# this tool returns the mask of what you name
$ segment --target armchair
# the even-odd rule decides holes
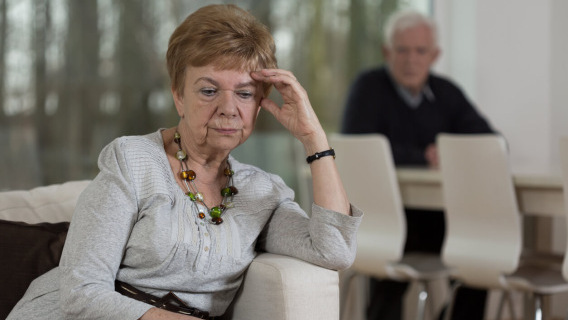
[[[0,230],[0,243],[1,257],[4,265],[0,273],[0,281],[3,285],[0,291],[0,318],[5,318],[15,304],[20,299],[31,280],[57,264],[60,256],[66,229],[61,226],[70,221],[78,196],[90,181],[72,181],[66,183],[35,188],[30,190],[24,190],[0,192]],[[243,284],[225,318],[239,320],[272,319],[277,320],[326,319],[339,319],[339,294],[338,273],[294,258],[262,252],[254,259],[247,272]],[[23,244],[13,238],[23,238],[35,232],[44,233],[40,235],[33,235],[27,240],[40,246],[22,253]],[[33,225],[15,225],[9,221],[18,221]],[[41,264],[40,268],[29,264]],[[15,262],[11,257],[18,257]],[[16,272],[19,277],[13,277]]]

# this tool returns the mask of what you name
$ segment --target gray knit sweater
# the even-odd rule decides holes
[[[223,214],[223,223],[219,225],[210,224],[198,218],[193,204],[176,183],[164,150],[161,135],[159,131],[148,135],[120,137],[104,148],[99,157],[100,172],[80,197],[71,224],[60,265],[33,282],[7,319],[138,319],[152,306],[123,296],[113,290],[115,278],[156,296],[162,296],[171,290],[189,305],[210,312],[212,316],[223,314],[233,298],[243,278],[244,273],[258,250],[293,256],[330,269],[344,269],[352,263],[356,250],[356,233],[362,214],[357,208],[352,207],[353,216],[348,216],[313,205],[311,219],[293,200],[294,194],[278,176],[267,173],[253,166],[242,164],[230,157],[229,161],[235,173],[233,180],[240,193],[234,197],[234,206]]]

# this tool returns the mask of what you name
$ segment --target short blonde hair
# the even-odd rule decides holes
[[[170,37],[166,57],[167,67],[171,81],[172,88],[179,93],[183,93],[185,78],[185,71],[188,66],[199,67],[212,64],[219,69],[227,69],[243,71],[251,71],[266,68],[277,68],[274,40],[267,27],[256,19],[252,14],[234,5],[228,5],[211,5],[203,7],[191,14],[178,26]],[[269,93],[271,86],[265,83],[264,88],[265,97]]]

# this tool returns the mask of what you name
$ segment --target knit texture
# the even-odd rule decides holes
[[[60,266],[35,280],[8,319],[139,319],[151,306],[123,296],[113,290],[115,277],[157,297],[172,291],[189,305],[209,312],[213,316],[222,315],[229,305],[242,281],[244,272],[259,250],[296,257],[330,269],[340,269],[348,267],[354,259],[356,250],[356,233],[362,214],[356,207],[352,208],[353,216],[348,216],[313,205],[311,220],[294,200],[294,193],[278,176],[267,173],[253,166],[240,163],[231,156],[229,160],[234,171],[233,181],[239,192],[234,199],[234,206],[223,214],[223,224],[213,225],[198,218],[193,204],[176,182],[165,153],[160,131],[148,135],[120,137],[104,148],[99,157],[100,172],[80,197],[72,219]]]

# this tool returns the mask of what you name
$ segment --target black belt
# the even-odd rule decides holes
[[[161,298],[148,294],[126,283],[116,280],[115,283],[115,290],[123,295],[143,302],[154,306],[158,308],[177,313],[192,316],[197,318],[210,320],[211,319],[217,319],[217,317],[210,317],[208,312],[193,308],[188,306],[172,292],[169,292],[168,294]]]

